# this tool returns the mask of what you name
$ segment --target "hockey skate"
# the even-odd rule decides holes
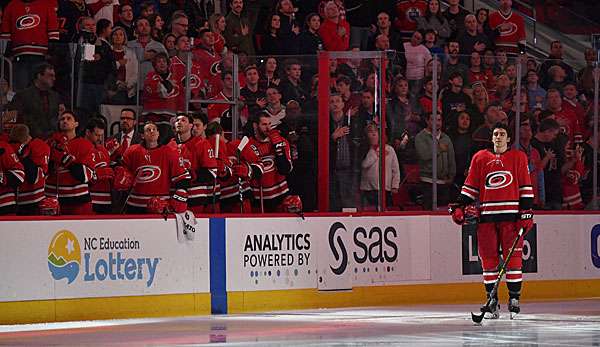
[[[480,311],[485,314],[484,317],[486,319],[498,319],[500,316],[499,312],[500,308],[497,297],[490,300],[489,305],[484,305],[486,306],[481,307]]]
[[[520,306],[519,299],[515,298],[510,298],[508,304],[508,309],[510,316],[511,321],[516,315],[520,313]]]

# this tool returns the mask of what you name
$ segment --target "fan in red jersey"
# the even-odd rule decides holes
[[[233,118],[232,111],[232,107],[230,104],[216,103],[212,103],[208,105],[207,111],[209,122],[218,122],[225,132],[226,136],[232,137],[231,135]],[[218,101],[231,101],[233,94],[233,77],[231,71],[226,71],[222,73],[223,81],[223,90],[217,95],[210,100]],[[238,124],[238,128],[241,128],[246,122],[248,118],[247,114],[248,114],[246,106],[245,108],[240,108],[240,118]],[[240,97],[240,102],[243,102],[243,97]]]
[[[112,199],[111,195],[114,172],[110,165],[110,155],[104,144],[104,132],[105,124],[101,119],[93,118],[87,123],[85,134],[85,139],[89,141],[94,147],[94,163],[95,177],[90,183],[90,190],[92,201],[92,207],[95,213],[107,214],[111,212],[111,205]]]
[[[197,38],[198,43],[192,50],[195,61],[203,68],[201,72],[201,77],[206,87],[206,96],[209,98],[213,97],[219,93],[223,87],[223,83],[221,79],[221,75],[222,69],[221,65],[222,57],[214,50],[214,33],[207,29],[201,29]]]
[[[187,63],[188,55],[191,54],[190,39],[188,36],[183,35],[176,38],[176,54],[171,59],[171,70],[176,71],[176,75],[182,77],[180,84],[183,88],[182,96],[185,102],[185,93],[187,92],[185,88],[187,81]],[[190,86],[190,100],[199,99],[205,99],[206,87],[202,78],[203,68],[198,62],[191,60],[189,80]],[[200,104],[191,104],[196,109],[200,109]]]
[[[413,33],[417,28],[417,23],[416,19],[425,15],[428,5],[426,1],[422,0],[403,0],[397,2],[395,7],[396,13],[395,27],[400,33],[403,40],[408,41],[411,37]]]
[[[526,42],[526,32],[523,17],[512,11],[512,0],[500,0],[500,5],[498,11],[490,13],[488,21],[490,28],[500,33],[495,40],[495,44],[497,48],[504,48],[508,53],[517,54],[525,50]]]
[[[219,167],[215,159],[214,150],[209,142],[205,139],[192,134],[193,120],[191,116],[184,114],[179,114],[175,124],[176,134],[176,138],[171,141],[170,146],[176,148],[178,152],[191,176],[191,181],[188,191],[188,205],[193,213],[198,213],[215,212],[219,210],[216,207],[218,199],[215,181],[221,168],[221,174],[225,175],[227,171],[224,167]]]
[[[129,190],[129,195],[126,200],[126,208],[128,213],[147,213],[148,202],[155,197],[168,202],[169,209],[176,213],[183,213],[187,208],[187,189],[190,183],[190,175],[184,165],[184,160],[180,159],[176,148],[172,146],[159,144],[159,131],[155,123],[147,123],[144,127],[142,143],[130,146],[124,153],[122,164],[123,169],[115,170],[114,188],[118,190]],[[171,196],[170,192],[171,186],[175,191]]]
[[[70,111],[64,111],[59,118],[59,131],[53,134],[47,143],[50,147],[49,175],[46,181],[46,195],[50,197],[58,197],[62,214],[77,215],[92,214],[91,198],[89,188],[89,183],[94,177],[94,148],[92,144],[83,138],[76,136],[76,130],[79,125],[76,115]]]
[[[17,215],[35,215],[39,214],[39,204],[44,198],[44,188],[48,171],[48,164],[50,153],[50,148],[45,142],[37,138],[33,139],[30,135],[28,126],[22,124],[17,124],[11,129],[10,136],[10,142],[14,150],[24,167],[25,176],[25,180],[18,190],[17,199]]]
[[[278,130],[272,130],[271,125],[271,118],[268,114],[263,112],[257,117],[252,120],[252,124],[254,135],[250,140],[249,145],[256,147],[258,154],[263,166],[263,173],[259,179],[255,178],[251,181],[251,185],[257,209],[260,208],[261,212],[279,212],[283,211],[281,204],[283,200],[287,195],[289,190],[286,177],[292,170],[292,165],[290,147],[288,142],[281,135]]]
[[[528,159],[524,152],[514,149],[509,149],[508,144],[510,142],[508,126],[498,122],[492,128],[493,150],[484,149],[477,152],[472,159],[469,171],[456,205],[451,205],[450,212],[455,220],[460,220],[455,217],[461,214],[463,208],[476,200],[480,202],[479,223],[477,229],[478,253],[482,263],[484,284],[490,301],[491,318],[499,318],[499,308],[497,296],[490,297],[499,272],[499,246],[505,259],[521,228],[527,233],[533,226],[533,218],[532,207],[534,195],[528,168]],[[506,281],[509,294],[508,310],[512,313],[520,313],[519,302],[522,284],[522,255],[523,239],[519,237],[519,242],[507,264]]]

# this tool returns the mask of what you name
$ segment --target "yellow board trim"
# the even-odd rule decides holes
[[[235,292],[228,292],[228,313],[258,312],[284,310],[349,307],[368,306],[383,306],[429,304],[455,304],[478,303],[485,301],[482,283],[454,283],[452,284],[433,284],[357,287],[347,291],[322,291],[311,289]],[[600,296],[600,279],[583,280],[524,281],[522,300],[529,301],[582,299]],[[506,300],[508,296],[505,285],[501,285],[500,300]]]
[[[211,300],[210,293],[198,293],[194,294],[180,294],[93,298],[46,300],[11,302],[0,302],[0,324],[16,324],[84,320],[137,318],[148,317],[161,317],[195,315],[207,315],[211,313]]]

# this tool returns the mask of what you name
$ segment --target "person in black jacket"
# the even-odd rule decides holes
[[[322,49],[323,45],[322,41],[318,33],[321,23],[321,19],[317,13],[311,13],[307,15],[305,23],[305,30],[300,33],[297,40],[298,44],[298,55],[312,55],[317,53],[317,51]]]

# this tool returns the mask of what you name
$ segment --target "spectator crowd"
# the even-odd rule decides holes
[[[240,212],[293,212],[317,210],[317,155],[319,102],[329,103],[329,190],[331,210],[378,208],[380,185],[384,186],[386,205],[392,209],[432,209],[434,183],[437,187],[437,206],[444,206],[457,197],[475,151],[491,147],[491,126],[502,121],[514,129],[519,119],[518,147],[528,155],[537,209],[582,209],[591,204],[593,156],[593,104],[596,52],[590,49],[584,55],[586,66],[577,71],[564,59],[561,41],[552,42],[547,59],[537,59],[527,54],[524,21],[512,8],[512,0],[500,0],[498,10],[479,9],[473,14],[461,7],[459,1],[291,0],[0,0],[0,39],[8,41],[0,84],[1,133],[0,138],[0,214],[158,213],[191,210],[197,213]],[[317,53],[321,51],[377,51],[386,58],[382,77],[378,59],[329,59],[329,94],[320,96]],[[111,124],[105,106],[118,107],[118,122]],[[380,168],[385,167],[384,181],[380,183]]]

